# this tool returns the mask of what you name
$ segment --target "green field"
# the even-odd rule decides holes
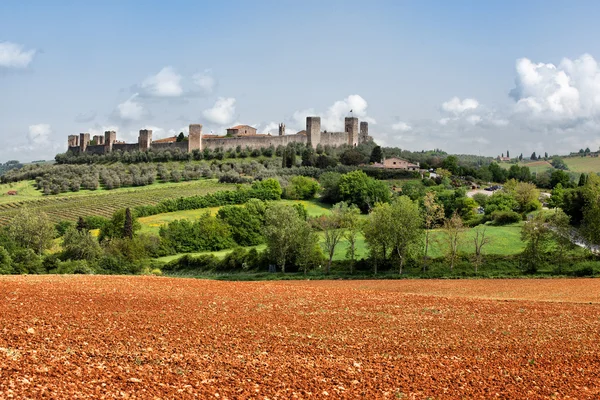
[[[10,190],[19,190],[14,188],[22,183],[22,195],[20,200],[15,196],[2,196],[0,203],[0,225],[6,225],[22,206],[26,206],[46,213],[54,223],[63,220],[76,220],[80,216],[88,216],[93,215],[109,217],[118,209],[143,205],[154,205],[165,199],[201,195],[221,190],[233,189],[236,185],[230,184],[222,184],[213,179],[204,179],[202,180],[178,183],[158,183],[148,186],[132,188],[123,188],[111,190],[83,191],[50,196],[42,196],[40,192],[36,191],[30,181],[16,184],[10,189],[10,184],[0,185],[3,194]]]
[[[566,157],[562,159],[568,167],[569,171],[581,173],[600,173],[600,157]]]
[[[483,247],[483,253],[486,255],[512,255],[521,253],[525,246],[520,237],[522,222],[504,226],[487,226],[486,231],[486,237],[490,237],[490,243]],[[434,258],[441,257],[445,254],[447,246],[444,242],[444,233],[440,230],[434,230],[431,235],[430,244],[429,256]],[[474,249],[473,239],[475,233],[474,229],[468,229],[464,235],[459,250],[463,254],[474,254]],[[359,259],[368,256],[368,249],[364,238],[361,234],[356,244],[357,256]],[[336,248],[334,256],[334,260],[344,260],[348,244],[347,240],[342,240]],[[190,255],[195,256],[203,254],[213,254],[219,258],[223,258],[233,250],[231,249],[214,252],[187,253]],[[168,262],[176,259],[182,256],[182,254],[157,258],[158,261]],[[255,248],[260,251],[267,247],[264,245],[246,247],[246,249]],[[321,240],[323,245],[324,239]]]
[[[533,173],[541,172],[554,169],[554,168],[548,161],[540,160],[538,161],[520,162],[515,165],[529,167],[530,171]],[[516,164],[505,162],[499,162],[499,166],[507,170],[513,165]]]
[[[217,213],[220,207],[213,207],[200,209],[179,211],[155,215],[141,218],[138,219],[141,225],[140,233],[147,233],[158,234],[160,226],[179,219],[196,219],[203,215],[208,211],[213,215]],[[329,213],[330,206],[316,201],[294,200],[280,200],[281,203],[292,205],[293,204],[303,204],[307,210],[309,216],[317,216]]]

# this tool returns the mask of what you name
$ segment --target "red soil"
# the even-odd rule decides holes
[[[0,277],[0,398],[259,398],[441,398],[598,398],[600,394],[600,305],[595,303],[598,299],[599,280],[374,281],[225,282],[147,277],[63,276]],[[475,298],[489,295],[498,298],[529,298],[537,300],[498,300]]]

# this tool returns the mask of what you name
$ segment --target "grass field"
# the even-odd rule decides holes
[[[142,227],[139,233],[148,233],[157,234],[161,225],[166,224],[175,220],[184,219],[196,219],[203,215],[208,211],[213,215],[217,213],[220,207],[211,207],[213,208],[208,208],[192,210],[187,210],[160,214],[152,216],[140,218],[138,220]],[[331,206],[316,201],[294,200],[280,200],[281,203],[290,205],[295,204],[303,204],[307,210],[309,216],[317,216],[330,213],[329,209]]]
[[[529,167],[529,168],[532,173],[541,172],[554,169],[548,161],[540,160],[539,161],[525,162],[520,162],[516,165]],[[498,164],[503,168],[507,170],[514,164],[506,162],[502,162]]]
[[[583,173],[600,173],[600,157],[566,157],[562,159],[568,167],[569,171]]]
[[[154,205],[165,199],[201,195],[221,190],[233,189],[236,185],[228,184],[222,184],[213,179],[178,183],[166,183],[134,188],[123,188],[112,190],[84,191],[52,196],[38,196],[31,191],[33,187],[23,187],[24,198],[19,201],[15,201],[14,196],[6,196],[10,201],[0,201],[0,225],[7,224],[20,207],[28,207],[37,211],[42,211],[49,215],[50,219],[54,222],[62,220],[76,220],[80,216],[96,215],[106,217],[110,217],[117,209],[141,205]],[[7,189],[10,185],[0,185],[3,189]]]
[[[483,254],[488,255],[512,255],[521,253],[525,246],[520,237],[522,222],[504,226],[487,226],[486,231],[486,237],[490,237],[490,243],[483,247]],[[430,243],[429,256],[434,258],[444,256],[447,246],[444,242],[444,233],[440,230],[434,230],[431,235]],[[473,239],[476,232],[472,229],[470,229],[465,232],[459,250],[460,252],[466,254],[474,254],[474,249]],[[356,251],[358,259],[368,256],[368,248],[363,236],[360,235],[356,244]],[[334,260],[345,260],[348,243],[346,240],[342,240],[338,245],[334,254]],[[203,254],[213,254],[219,258],[223,258],[233,250],[231,249],[214,252],[209,252],[187,253],[190,255],[195,256]],[[179,254],[158,258],[157,261],[168,262],[174,260],[182,256],[184,254]],[[246,247],[246,249],[255,248],[260,251],[264,250],[267,246],[263,245]],[[324,242],[323,234],[321,232],[321,241],[322,247]]]

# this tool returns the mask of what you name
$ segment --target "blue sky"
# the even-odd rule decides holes
[[[227,1],[211,2],[189,1],[0,1],[0,161],[48,159],[65,150],[67,135],[82,132],[98,133],[115,128],[120,139],[134,141],[140,128],[153,128],[155,139],[181,132],[189,123],[203,123],[205,132],[223,132],[226,127],[239,123],[256,125],[261,132],[275,131],[278,122],[285,122],[290,133],[303,129],[306,115],[321,115],[325,129],[337,130],[351,107],[361,119],[370,121],[370,132],[379,143],[414,150],[441,148],[449,152],[497,155],[509,148],[512,154],[538,152],[563,153],[585,147],[597,150],[600,144],[600,69],[595,61],[600,57],[599,27],[594,18],[600,14],[600,2],[516,1]]]

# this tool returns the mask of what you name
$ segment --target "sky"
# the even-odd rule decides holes
[[[140,129],[153,129],[155,139],[186,132],[190,123],[202,123],[204,133],[224,133],[226,128],[240,123],[256,126],[260,133],[275,132],[280,121],[286,124],[288,134],[304,129],[306,115],[321,115],[323,130],[343,130],[343,119],[350,113],[369,123],[370,133],[378,144],[416,151],[438,148],[451,153],[497,156],[509,150],[512,156],[533,153],[565,154],[586,147],[597,151],[600,145],[600,30],[598,1],[475,1],[328,0],[202,1],[93,1],[29,1],[3,0],[0,4],[0,161],[49,159],[66,150],[68,135],[83,132],[98,134],[116,129],[118,139],[134,142]]]

